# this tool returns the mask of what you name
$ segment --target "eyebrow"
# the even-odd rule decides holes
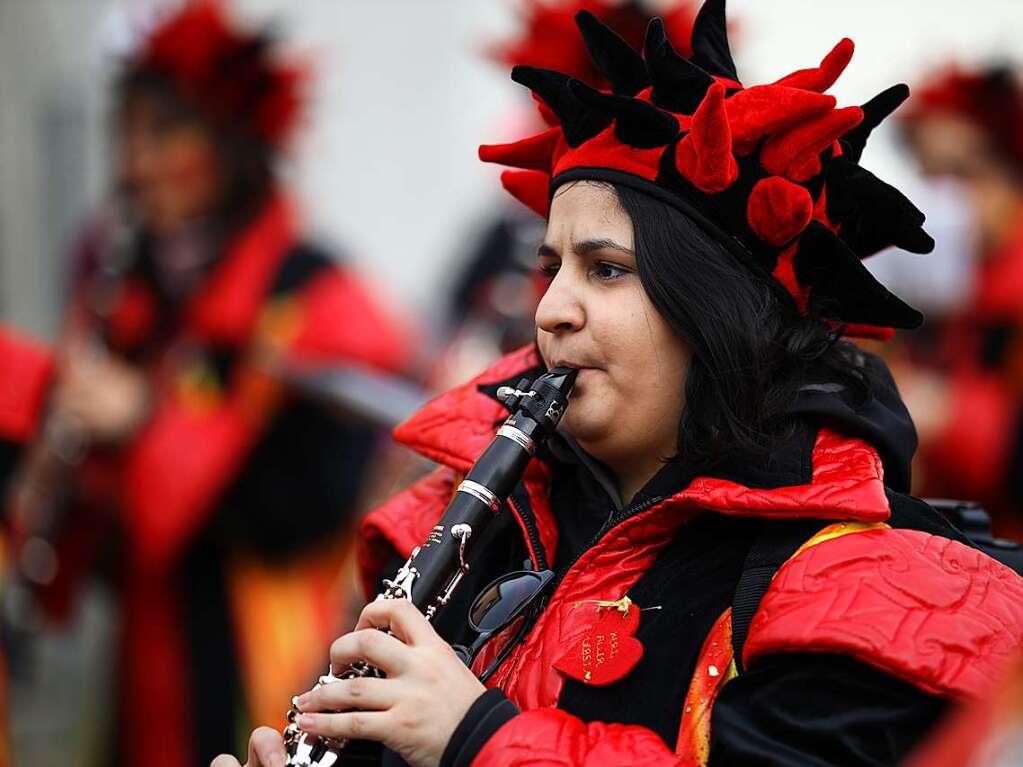
[[[615,250],[631,256],[635,256],[633,250],[613,240],[605,238],[580,241],[572,244],[572,251],[576,254],[582,256],[596,251],[605,250]],[[560,257],[559,252],[552,246],[546,243],[541,243],[537,250],[537,256]]]

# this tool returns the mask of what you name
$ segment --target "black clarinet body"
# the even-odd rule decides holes
[[[521,479],[538,446],[553,434],[564,413],[578,371],[571,368],[556,368],[530,383],[525,378],[516,388],[502,387],[497,393],[512,413],[458,486],[443,515],[422,544],[414,549],[406,562],[393,578],[384,581],[385,589],[376,599],[409,599],[429,620],[448,602],[469,568],[474,555],[474,545],[488,524],[500,514],[507,498]],[[345,739],[325,738],[302,732],[296,725],[297,710],[293,703],[284,735],[289,767],[328,767],[342,762],[347,744]],[[330,673],[320,678],[319,685],[360,676],[383,676],[379,670],[360,662],[336,675]]]

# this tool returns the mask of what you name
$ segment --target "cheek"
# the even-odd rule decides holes
[[[638,424],[644,429],[659,429],[666,423],[674,430],[683,405],[685,380],[690,358],[688,347],[647,302],[627,313],[620,314],[617,322],[611,323],[604,329],[602,346],[608,350],[608,387],[618,406],[628,409],[631,421]]]

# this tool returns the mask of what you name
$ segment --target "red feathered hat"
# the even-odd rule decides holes
[[[918,88],[901,116],[903,124],[911,128],[917,121],[930,115],[942,113],[954,115],[967,120],[979,127],[987,137],[993,148],[1015,163],[1019,168],[1023,168],[1023,88],[1008,67],[995,66],[979,70],[966,70],[954,67],[945,70]]]
[[[542,215],[547,215],[551,193],[563,182],[579,179],[602,180],[631,186],[668,202],[686,214],[752,268],[768,272],[784,286],[804,312],[845,326],[847,333],[887,337],[894,328],[918,327],[923,317],[884,288],[865,268],[860,260],[891,245],[919,253],[930,252],[934,241],[921,229],[925,217],[902,194],[858,165],[868,134],[909,95],[906,85],[893,86],[861,107],[837,108],[835,98],[825,94],[850,61],[854,46],[848,38],[840,41],[818,66],[794,72],[772,84],[745,87],[740,83],[728,46],[724,0],[706,0],[694,24],[691,57],[682,57],[668,40],[660,19],[649,24],[642,55],[587,11],[577,14],[577,23],[593,61],[607,79],[611,89],[600,92],[563,73],[529,66],[516,66],[511,78],[532,89],[553,128],[513,144],[480,147],[480,159],[517,168],[501,175],[507,190]]]
[[[640,47],[648,24],[656,15],[640,0],[521,0],[520,11],[521,35],[495,47],[491,55],[504,66],[526,65],[556,70],[595,87],[606,87],[606,78],[592,60],[576,28],[575,16],[584,10],[614,29],[633,47]],[[690,52],[690,38],[697,7],[694,0],[676,0],[670,7],[660,11],[667,36],[682,54],[688,56]]]
[[[302,90],[306,79],[305,68],[283,64],[273,59],[273,38],[267,32],[249,33],[240,30],[229,20],[222,0],[191,0],[153,30],[136,56],[127,65],[127,75],[154,74],[168,78],[185,101],[211,122],[236,131],[240,129],[254,135],[271,147],[279,148],[287,142],[296,127],[303,102]]]

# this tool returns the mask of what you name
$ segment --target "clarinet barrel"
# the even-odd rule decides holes
[[[516,387],[501,387],[497,393],[512,413],[459,485],[443,515],[422,544],[414,549],[409,558],[394,577],[384,581],[385,589],[376,599],[409,599],[429,620],[448,602],[467,571],[475,554],[474,545],[484,529],[503,509],[506,500],[523,475],[538,446],[553,434],[565,410],[578,371],[571,368],[556,368],[531,382],[524,378]],[[284,734],[289,767],[332,767],[346,758],[348,740],[317,736],[301,731],[295,721],[298,712],[293,703]],[[364,676],[383,677],[382,672],[361,661],[335,675],[330,671],[319,680],[319,685]]]

